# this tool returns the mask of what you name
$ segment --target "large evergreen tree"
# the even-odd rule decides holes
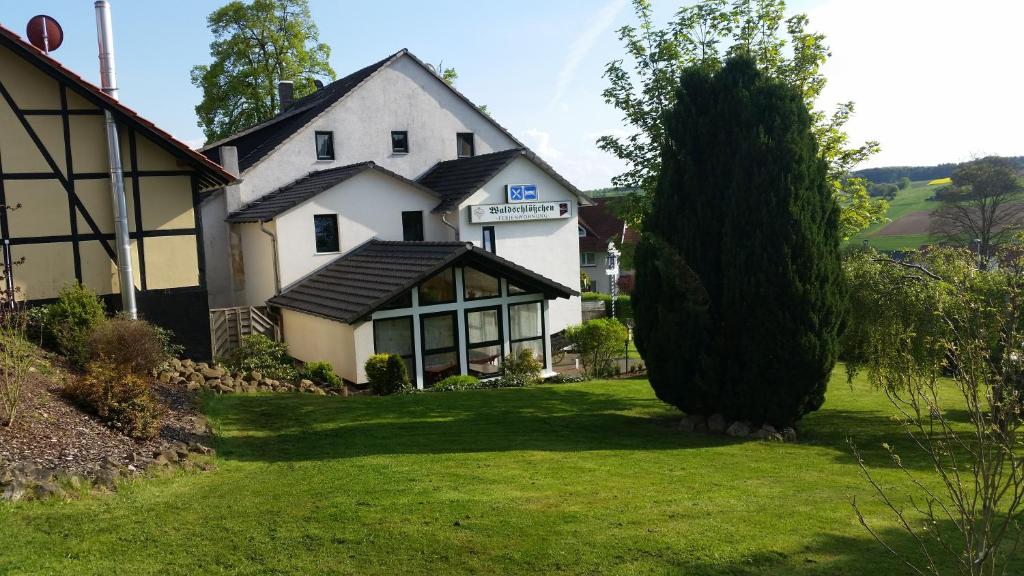
[[[836,359],[843,304],[838,225],[839,210],[828,183],[826,162],[819,156],[811,116],[798,90],[763,73],[747,55],[730,58],[720,70],[696,66],[683,71],[674,108],[665,116],[666,134],[660,177],[636,257],[637,279],[634,302],[637,341],[658,397],[691,414],[723,413],[728,419],[787,426],[822,404],[827,381]]]

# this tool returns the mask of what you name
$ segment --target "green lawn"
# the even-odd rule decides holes
[[[838,369],[824,408],[801,422],[801,443],[782,445],[676,432],[671,426],[679,415],[655,399],[646,381],[635,380],[391,397],[327,398],[297,395],[208,397],[206,408],[218,432],[218,470],[139,481],[113,495],[70,502],[19,503],[0,507],[0,574],[733,574],[902,574],[901,566],[887,556],[855,521],[849,503],[854,495],[901,549],[910,546],[875,502],[850,455],[845,438],[854,437],[873,465],[884,465],[883,441],[902,446],[909,466],[926,471],[888,417],[891,412],[883,396],[859,382],[851,389]],[[888,485],[900,477],[887,470],[879,476]]]

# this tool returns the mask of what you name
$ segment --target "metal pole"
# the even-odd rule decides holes
[[[114,225],[118,273],[122,303],[122,311],[130,318],[137,319],[137,310],[135,294],[128,220],[118,128],[111,111],[107,109],[105,114],[111,184],[112,203],[114,210]],[[116,100],[118,97],[114,59],[113,38],[109,3],[105,0],[96,0],[95,5],[100,65],[101,87],[105,93]]]

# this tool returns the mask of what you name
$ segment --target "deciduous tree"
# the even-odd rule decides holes
[[[1024,204],[1021,197],[1024,187],[1017,169],[1009,159],[997,157],[986,157],[960,166],[954,170],[951,189],[942,194],[942,205],[932,213],[931,235],[936,238],[961,245],[966,245],[976,240],[980,241],[980,253],[989,256],[993,255],[993,248],[1006,242],[1024,228]]]
[[[625,44],[626,58],[609,62],[604,73],[610,84],[602,93],[606,101],[620,110],[631,133],[624,136],[609,135],[598,138],[598,147],[627,162],[628,170],[613,179],[613,185],[637,189],[616,205],[633,224],[640,224],[649,207],[660,171],[660,152],[664,133],[663,112],[672,107],[681,69],[696,66],[714,70],[721,67],[724,58],[743,52],[753,57],[760,69],[798,89],[807,108],[812,111],[813,128],[818,144],[818,153],[827,163],[829,185],[841,209],[840,232],[844,238],[885,217],[886,203],[869,197],[863,179],[850,175],[854,168],[880,149],[875,141],[852,147],[844,128],[854,109],[852,101],[841,104],[830,116],[814,107],[827,81],[820,71],[829,54],[824,35],[808,31],[808,19],[803,13],[786,18],[784,0],[704,0],[681,8],[665,29],[654,25],[650,0],[632,0],[639,25],[619,28],[619,38]]]
[[[192,83],[203,91],[203,101],[194,109],[208,142],[217,140],[270,118],[281,111],[277,88],[278,81],[294,81],[294,97],[299,98],[316,90],[315,79],[335,79],[335,74],[328,62],[330,54],[330,46],[319,42],[317,28],[312,18],[307,0],[254,0],[249,4],[236,0],[214,11],[208,18],[208,25],[215,39],[210,46],[213,63],[194,66],[191,72]]]

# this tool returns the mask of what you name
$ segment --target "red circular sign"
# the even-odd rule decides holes
[[[28,22],[27,29],[27,36],[30,43],[41,50],[48,52],[56,50],[62,44],[63,38],[63,32],[61,27],[58,22],[51,17],[44,15],[37,15]]]

